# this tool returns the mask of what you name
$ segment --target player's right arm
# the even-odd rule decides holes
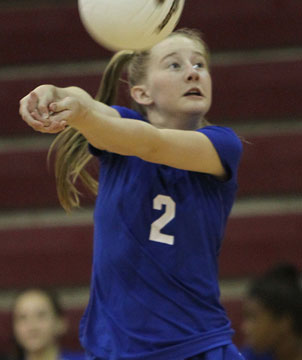
[[[51,85],[41,85],[28,94],[28,95],[21,99],[19,112],[24,121],[35,130],[44,133],[58,133],[66,128],[67,122],[63,120],[59,122],[51,121],[51,117],[52,113],[50,109],[51,104],[69,97],[75,97],[83,103],[83,109],[94,108],[98,113],[113,117],[121,117],[118,111],[103,103],[94,100],[87,92],[80,88],[74,86],[70,87],[62,88]]]

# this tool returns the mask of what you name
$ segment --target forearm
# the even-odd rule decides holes
[[[107,114],[101,113],[96,109],[90,111],[84,121],[80,121],[74,125],[87,139],[94,147],[123,155],[137,156],[146,159],[148,156],[155,148],[159,138],[159,130],[148,123],[138,120],[128,119],[117,117],[108,116]]]
[[[76,87],[58,88],[51,86],[43,89],[47,96],[45,103],[49,103],[49,109],[52,113],[49,117],[50,123],[44,132],[57,132],[61,130],[60,123],[66,124],[81,132],[90,143],[97,148],[124,155],[138,156],[148,161],[150,155],[157,149],[160,142],[160,131],[150,124],[140,120],[136,120],[121,118],[117,110],[107,105],[95,100],[84,90]]]
[[[93,99],[86,91],[78,87],[73,86],[62,89],[62,93],[65,97],[68,96],[73,96],[80,97],[86,102],[88,110],[91,110],[86,113],[91,113],[96,115],[99,118],[106,116],[120,118],[118,111],[107,105],[98,101]],[[102,136],[97,135],[93,133],[93,129],[95,125],[92,125],[91,121],[93,121],[93,115],[89,121],[85,118],[84,122],[81,118],[78,125],[78,130],[84,135],[91,144],[95,144],[95,147],[106,150],[106,147],[102,140]],[[97,137],[97,142],[92,140],[92,141],[88,140],[93,137]],[[87,137],[85,134],[87,131]],[[91,124],[91,129],[89,128]]]

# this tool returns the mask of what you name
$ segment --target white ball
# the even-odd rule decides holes
[[[85,28],[95,41],[107,48],[114,51],[123,49],[134,50],[143,50],[151,47],[169,35],[174,29],[181,15],[184,5],[185,0],[78,0],[79,10],[80,16]]]

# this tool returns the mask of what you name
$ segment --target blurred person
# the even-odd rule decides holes
[[[13,321],[13,330],[14,336],[17,346],[16,360],[80,360],[84,359],[84,354],[64,351],[60,348],[59,339],[67,332],[67,324],[64,318],[62,309],[54,293],[41,289],[27,289],[18,294],[13,305],[12,313]]]
[[[261,277],[255,280],[251,285],[244,306],[244,319],[242,327],[245,336],[246,346],[242,351],[247,360],[302,360],[302,295],[300,278],[298,269],[292,265],[288,264],[279,264]]]

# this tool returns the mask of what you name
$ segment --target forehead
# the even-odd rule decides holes
[[[52,309],[52,306],[50,301],[46,295],[42,293],[36,292],[31,292],[23,294],[19,297],[15,305],[15,312],[22,311],[33,310],[38,308],[42,308]]]
[[[200,52],[204,55],[206,55],[204,47],[201,42],[196,41],[181,35],[176,35],[171,37],[167,38],[156,45],[152,48],[151,53],[151,57],[154,60],[159,60],[167,55],[171,53],[181,54],[189,52]]]

